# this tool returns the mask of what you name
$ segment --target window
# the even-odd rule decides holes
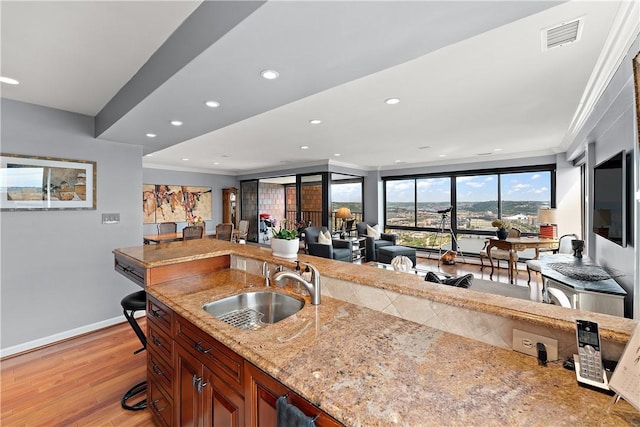
[[[466,171],[443,174],[385,179],[385,228],[394,230],[399,236],[399,244],[421,248],[451,247],[450,228],[465,253],[476,253],[488,235],[493,235],[496,229],[490,223],[497,218],[508,219],[525,234],[538,234],[537,212],[541,206],[554,207],[555,164],[529,167],[481,171],[470,174]],[[443,215],[437,212],[445,210],[451,206],[455,207],[455,218],[445,218],[445,236],[440,235]]]
[[[422,178],[416,180],[417,212],[417,227],[439,227],[441,222],[441,215],[437,212],[451,207],[451,179],[448,177],[440,177],[438,178]]]
[[[539,229],[537,217],[539,208],[543,206],[551,207],[551,174],[548,170],[543,172],[531,172],[507,174],[502,174],[500,178],[501,184],[502,208],[501,217],[510,221],[513,226],[519,229],[524,233],[537,233]]]
[[[460,230],[492,230],[491,221],[499,216],[498,201],[498,175],[489,175],[461,176],[456,178],[456,191],[457,195],[456,212],[456,228]]]
[[[416,215],[416,210],[415,179],[408,180],[386,181],[386,201],[385,214],[387,226],[406,226],[415,227]]]
[[[330,210],[332,229],[337,231],[342,225],[342,220],[335,217],[336,212],[342,207],[346,207],[350,209],[351,214],[354,224],[363,220],[363,179],[364,178],[334,173],[331,175],[330,194],[330,199],[331,203]]]

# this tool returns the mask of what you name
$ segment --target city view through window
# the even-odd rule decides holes
[[[333,225],[333,229],[339,229],[342,225],[341,220],[335,218],[335,214],[340,207],[346,207],[350,209],[353,219],[357,222],[362,221],[363,216],[362,215],[363,211],[362,182],[354,182],[332,183],[330,187],[331,197],[331,218]]]
[[[386,228],[393,227],[393,232],[399,234],[399,244],[421,248],[451,249],[451,236],[449,228],[455,233],[461,250],[470,253],[478,253],[484,243],[487,235],[496,229],[490,224],[494,219],[501,218],[509,221],[513,227],[520,229],[522,233],[538,233],[538,209],[543,206],[551,207],[551,170],[544,171],[424,178],[389,180],[385,181],[386,203]],[[451,212],[439,213],[454,205],[456,216],[452,221]],[[445,233],[439,233],[443,226]]]

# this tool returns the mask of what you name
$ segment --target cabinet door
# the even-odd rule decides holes
[[[176,365],[177,381],[177,396],[175,396],[176,406],[176,425],[185,427],[194,426],[199,426],[199,414],[201,403],[201,396],[198,392],[198,382],[202,380],[202,365],[195,357],[178,345],[176,345],[177,367]]]
[[[249,374],[252,400],[250,411],[247,415],[251,420],[251,427],[271,427],[276,426],[276,401],[278,397],[287,393],[287,389],[267,375],[264,375],[261,371],[252,369]]]
[[[207,384],[203,388],[203,416],[204,426],[209,427],[244,427],[244,398],[237,393],[225,383],[215,376],[213,372],[205,366],[203,369],[203,384]]]
[[[251,404],[246,407],[246,418],[251,421],[246,424],[252,427],[273,427],[277,425],[276,412],[276,402],[277,398],[286,394],[288,395],[288,401],[299,408],[302,412],[309,416],[318,416],[315,422],[316,427],[337,427],[343,425],[310,403],[291,391],[279,382],[263,372],[246,361],[245,366],[246,383],[245,396]]]

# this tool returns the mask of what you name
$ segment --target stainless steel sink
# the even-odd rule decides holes
[[[271,291],[257,291],[255,292],[249,292],[225,298],[215,301],[203,305],[203,309],[228,324],[241,329],[258,329],[265,324],[272,324],[280,321],[300,311],[304,306],[305,302],[303,299]]]

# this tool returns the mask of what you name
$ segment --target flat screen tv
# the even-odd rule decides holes
[[[594,170],[594,200],[593,223],[593,232],[621,246],[626,246],[627,229],[627,209],[626,172],[627,164],[624,152],[620,152],[596,166]]]

